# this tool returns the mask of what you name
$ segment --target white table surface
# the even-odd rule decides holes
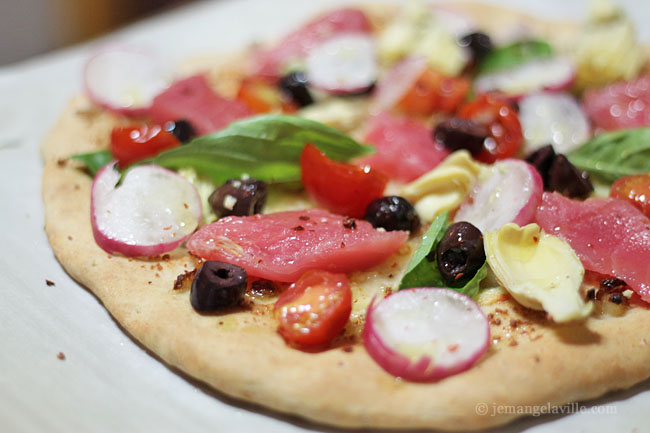
[[[43,230],[43,208],[40,198],[42,165],[39,153],[39,144],[47,130],[53,126],[66,101],[80,90],[82,64],[90,51],[108,38],[151,46],[173,62],[202,53],[230,51],[249,42],[285,32],[318,10],[347,2],[339,0],[300,1],[224,0],[215,2],[200,2],[128,27],[97,41],[0,69],[0,432],[278,432],[339,431],[279,415],[221,396],[167,367],[126,335],[93,295],[70,278],[54,258]],[[498,431],[513,432],[650,432],[650,382],[645,382],[627,391],[615,393],[585,405],[598,411],[605,405],[612,405],[615,414],[578,413],[567,416],[529,417]],[[544,17],[583,19],[588,4],[584,1],[552,0],[530,2],[497,0],[492,2],[524,9]],[[644,40],[650,41],[650,2],[629,0],[620,3],[628,10]],[[64,362],[56,358],[59,351],[66,355]],[[46,286],[46,279],[53,281],[55,286]]]

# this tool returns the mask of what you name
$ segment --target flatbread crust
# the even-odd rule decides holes
[[[230,396],[311,420],[344,427],[479,429],[500,425],[522,415],[518,412],[492,413],[493,406],[551,406],[594,398],[608,391],[630,387],[650,376],[650,310],[631,307],[623,317],[590,318],[584,323],[558,325],[548,321],[543,314],[523,308],[506,295],[499,295],[484,302],[483,308],[490,318],[493,343],[477,364],[468,371],[432,384],[408,383],[386,373],[366,354],[359,337],[366,305],[375,292],[387,292],[398,283],[400,274],[414,246],[411,242],[385,264],[350,276],[356,300],[351,322],[329,351],[310,353],[289,348],[275,330],[275,324],[269,312],[268,298],[254,299],[248,307],[220,315],[199,315],[190,307],[188,288],[173,289],[177,276],[196,267],[196,260],[182,247],[160,258],[135,259],[109,255],[95,244],[90,224],[90,178],[65,158],[76,153],[106,148],[111,129],[119,120],[78,98],[72,101],[43,143],[43,198],[45,205],[45,229],[56,257],[72,277],[95,294],[125,330],[164,361]],[[453,3],[478,19],[488,30],[517,21],[531,25],[538,34],[570,35],[575,26],[539,22],[512,11],[473,4]],[[369,10],[379,23],[387,11],[374,8]]]

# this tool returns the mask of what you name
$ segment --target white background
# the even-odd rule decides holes
[[[55,260],[43,232],[43,208],[40,200],[41,164],[38,147],[43,136],[53,125],[67,100],[80,90],[82,64],[98,41],[0,70],[0,432],[292,432],[337,430],[282,416],[226,398],[169,369],[125,334],[92,294],[69,278]],[[228,51],[254,40],[281,34],[319,10],[345,1],[255,0],[233,0],[199,3],[130,27],[109,37],[151,46],[174,62],[198,53]],[[617,415],[578,414],[569,416],[529,418],[507,427],[509,432],[599,432],[650,431],[650,384],[646,382],[624,392],[614,393],[586,406],[614,404]],[[551,0],[527,2],[513,0],[494,2],[528,10],[543,17],[583,19],[587,8],[586,1]],[[629,12],[643,38],[649,42],[650,2],[628,0],[621,3]],[[65,352],[66,361],[56,359],[59,352]],[[53,280],[56,285],[48,288],[45,279]]]

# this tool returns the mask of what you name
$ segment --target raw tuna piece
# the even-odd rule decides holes
[[[537,222],[546,232],[560,237],[568,241],[583,263],[585,269],[622,279],[646,301],[650,303],[650,219],[628,202],[611,198],[591,198],[583,202],[569,199],[557,193],[544,193],[541,204],[538,209],[536,217]]]
[[[607,130],[614,130],[650,126],[650,74],[629,82],[622,81],[600,89],[592,89],[585,92],[583,103],[585,110],[595,126]]]
[[[233,121],[250,115],[248,108],[241,102],[224,98],[213,91],[209,86],[204,75],[197,75],[175,82],[166,90],[154,98],[151,113],[154,122],[161,124],[168,121],[176,121],[181,119],[189,121],[199,134],[203,135],[223,128]]]
[[[218,260],[236,264],[246,269],[249,275],[275,281],[294,282],[306,271],[316,269],[345,273],[365,269],[380,263],[396,252],[408,238],[408,233],[403,231],[382,232],[374,229],[371,224],[363,220],[354,220],[319,209],[284,212],[246,217],[227,217],[203,227],[191,237],[187,244],[191,253],[208,260]]]
[[[258,52],[254,58],[253,73],[270,79],[276,79],[284,73],[283,69],[290,61],[304,57],[310,49],[328,39],[336,33],[352,33],[356,32],[369,33],[371,29],[370,23],[362,11],[352,8],[345,8],[331,12],[314,20],[297,30],[291,33],[271,48]]]
[[[448,156],[449,152],[433,140],[432,133],[430,129],[410,119],[396,117],[387,113],[381,113],[371,121],[365,141],[375,146],[376,153],[366,158],[361,159],[359,163],[369,165],[395,179],[405,182],[412,181],[434,168]]]

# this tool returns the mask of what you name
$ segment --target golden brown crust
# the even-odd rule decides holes
[[[286,347],[263,304],[223,315],[199,315],[191,308],[187,290],[173,290],[175,277],[195,267],[195,260],[181,247],[164,259],[131,259],[109,255],[95,244],[90,226],[89,205],[91,181],[72,161],[61,161],[71,154],[107,147],[109,132],[118,119],[92,108],[84,98],[77,98],[71,103],[43,144],[44,170],[43,179],[46,231],[57,258],[73,278],[91,290],[131,335],[167,362],[231,396],[324,423],[348,427],[480,429],[503,424],[519,415],[515,413],[492,414],[492,405],[554,405],[597,397],[610,390],[626,388],[650,376],[650,310],[632,307],[622,318],[592,318],[581,324],[553,325],[538,313],[523,309],[506,296],[483,308],[490,316],[493,342],[485,356],[469,371],[432,384],[409,383],[390,376],[371,360],[358,340],[359,326],[353,323],[333,349],[317,353],[308,353]],[[358,300],[353,316],[357,324],[373,291],[389,288],[398,277],[389,275],[393,261],[402,267],[409,255],[408,247],[384,266],[350,277]],[[488,404],[488,414],[476,413],[478,404]],[[480,15],[486,17],[495,9],[482,7]],[[476,6],[461,6],[476,14]]]

